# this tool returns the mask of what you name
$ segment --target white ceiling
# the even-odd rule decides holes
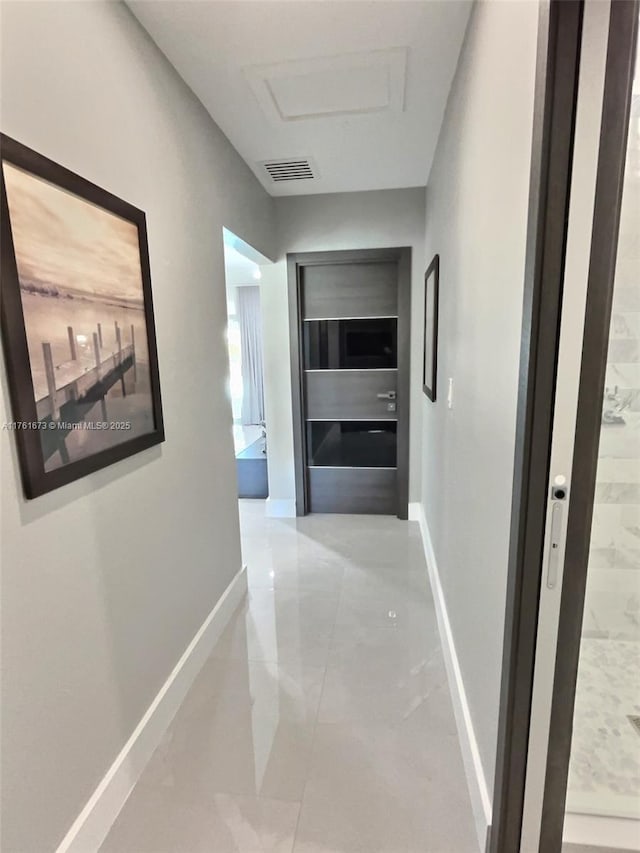
[[[131,9],[200,100],[271,195],[287,195],[425,186],[471,6],[471,0],[212,0],[128,0]],[[288,159],[310,158],[314,179],[274,183],[260,163]]]

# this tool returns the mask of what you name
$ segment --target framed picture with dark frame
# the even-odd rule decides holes
[[[425,274],[424,333],[423,374],[423,390],[426,396],[432,401],[436,402],[437,379],[438,313],[439,291],[439,255],[436,253]]]
[[[13,420],[2,427],[15,433],[25,497],[34,498],[163,441],[164,436],[145,213],[5,135],[0,135],[1,179],[1,325]]]

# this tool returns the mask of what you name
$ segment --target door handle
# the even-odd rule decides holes
[[[551,519],[551,539],[548,559],[547,580],[547,588],[554,589],[557,583],[559,570],[561,541],[562,519],[562,504],[554,503],[552,508]]]
[[[389,391],[387,392],[377,393],[377,398],[383,400],[381,399],[395,400],[397,395],[395,391]]]

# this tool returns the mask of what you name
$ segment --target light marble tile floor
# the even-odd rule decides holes
[[[640,716],[640,644],[636,642],[582,637],[576,696],[568,789],[567,808],[570,812],[613,815],[625,818],[640,819],[640,738],[629,720],[629,716]]]
[[[235,615],[199,676],[101,848],[103,853],[477,853],[478,848],[418,526],[389,517],[312,515],[301,519],[267,519],[262,501],[240,501],[244,561],[248,566],[249,598]]]

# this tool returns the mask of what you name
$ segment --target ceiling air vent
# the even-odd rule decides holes
[[[293,181],[312,180],[317,177],[317,171],[309,158],[290,158],[285,159],[266,161],[260,164],[274,183],[289,181]]]

